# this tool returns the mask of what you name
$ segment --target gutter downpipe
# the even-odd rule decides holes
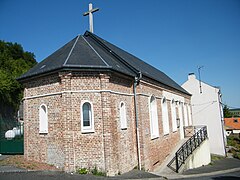
[[[141,158],[140,143],[139,127],[138,122],[138,116],[137,101],[136,88],[139,83],[139,82],[142,77],[142,73],[140,71],[138,77],[136,77],[135,76],[133,89],[134,93],[134,105],[135,113],[136,129],[136,137],[137,135],[136,139],[137,143],[138,161],[138,165],[140,171],[142,169],[141,164]]]

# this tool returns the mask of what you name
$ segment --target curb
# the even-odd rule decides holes
[[[199,177],[203,177],[207,176],[218,175],[228,173],[239,171],[240,171],[240,168],[234,168],[232,169],[222,170],[206,173],[201,173],[197,174],[185,175],[181,174],[177,175],[170,175],[172,174],[166,175],[167,174],[161,176],[165,177],[163,178],[170,179],[175,179],[184,178]]]

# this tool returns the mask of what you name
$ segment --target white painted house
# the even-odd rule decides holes
[[[210,152],[213,154],[225,156],[226,154],[225,148],[226,140],[226,134],[223,127],[224,124],[223,113],[221,102],[221,93],[219,88],[209,85],[203,82],[199,82],[194,73],[190,73],[188,76],[188,80],[181,86],[185,89],[192,95],[191,101],[192,109],[192,120],[194,126],[199,125],[207,125],[209,137],[210,147]],[[201,85],[201,91],[200,88],[200,83]]]

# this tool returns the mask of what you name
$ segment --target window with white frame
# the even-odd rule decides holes
[[[120,119],[121,129],[127,129],[127,124],[126,111],[125,104],[126,103],[122,102],[120,104]]]
[[[94,132],[94,122],[93,107],[92,103],[88,101],[83,101],[81,104],[81,131],[84,133],[90,132]]]
[[[188,122],[187,109],[186,104],[185,102],[183,106],[184,116],[184,126],[188,126]]]
[[[172,128],[173,132],[177,131],[177,125],[176,118],[177,120],[176,115],[176,101],[175,103],[174,98],[171,103],[171,107],[172,121]]]
[[[169,134],[169,121],[168,112],[167,101],[165,97],[162,99],[162,114],[163,128],[163,133],[164,135]]]
[[[47,106],[44,104],[42,104],[39,109],[39,133],[48,133],[48,113]]]
[[[153,139],[159,137],[159,130],[158,121],[157,106],[156,98],[153,96],[151,96],[149,104],[150,118],[150,123],[151,139]]]
[[[191,109],[190,105],[187,105],[188,111],[188,112],[189,125],[192,125],[192,118],[191,113]]]

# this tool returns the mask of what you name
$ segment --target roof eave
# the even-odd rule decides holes
[[[115,72],[123,74],[130,77],[136,77],[130,74],[124,73],[111,68],[109,65],[109,67],[105,66],[100,66],[96,67],[92,66],[73,66],[65,66],[63,67],[52,70],[46,71],[42,73],[37,74],[33,74],[25,77],[21,77],[17,78],[17,82],[18,81],[21,83],[23,83],[31,79],[33,79],[41,77],[50,75],[58,72],[65,71],[85,71],[83,72],[89,71],[94,72],[98,71],[102,71]]]

